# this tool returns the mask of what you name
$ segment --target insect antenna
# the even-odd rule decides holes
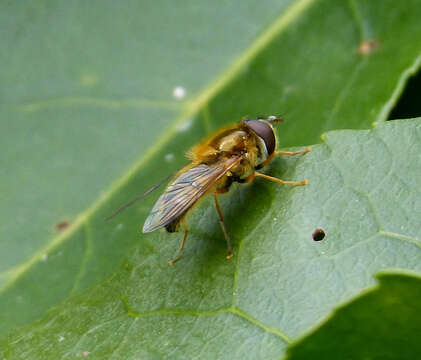
[[[179,170],[175,171],[177,172],[172,173],[163,179],[161,180],[146,191],[132,200],[121,207],[105,219],[105,221],[109,221],[110,220],[123,211],[127,208],[129,207],[139,200],[141,200],[159,187],[166,182],[178,172]]]

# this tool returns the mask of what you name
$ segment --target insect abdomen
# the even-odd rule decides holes
[[[178,218],[176,219],[170,223],[166,225],[165,226],[166,231],[170,233],[177,232],[179,227],[179,225],[181,218]]]

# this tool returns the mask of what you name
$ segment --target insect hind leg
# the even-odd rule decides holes
[[[180,247],[177,254],[175,258],[168,261],[168,265],[172,265],[181,258],[185,245],[186,240],[189,230],[187,223],[184,223],[185,231],[181,242]]]
[[[227,259],[231,259],[233,255],[232,250],[232,248],[229,235],[225,227],[224,220],[221,208],[217,197],[217,193],[222,193],[218,191],[213,194],[217,212],[218,213],[220,225],[227,243],[227,253],[226,257]]]

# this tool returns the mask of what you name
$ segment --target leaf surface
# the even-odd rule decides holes
[[[10,334],[0,341],[4,358],[73,358],[87,352],[94,358],[160,358],[170,356],[174,358],[278,358],[284,353],[286,346],[331,312],[338,303],[358,294],[364,289],[374,284],[373,274],[383,269],[396,268],[421,272],[421,250],[419,214],[421,210],[420,178],[421,118],[382,124],[372,130],[345,130],[326,133],[323,143],[304,156],[291,159],[276,159],[268,170],[271,175],[288,179],[309,179],[309,186],[290,188],[259,179],[248,185],[238,186],[221,200],[234,247],[234,257],[231,261],[225,260],[225,246],[210,199],[203,201],[189,219],[191,230],[184,256],[175,266],[168,266],[167,261],[175,252],[180,235],[158,232],[144,238],[117,272],[103,283],[53,309],[41,320]],[[113,234],[129,233],[137,220],[128,216],[121,219],[121,224],[108,224],[103,231]],[[320,243],[312,240],[314,228],[322,228],[327,235]],[[134,176],[125,189],[136,186],[137,180]],[[103,218],[107,209],[99,209],[98,219]]]
[[[184,152],[206,134],[224,124],[236,121],[245,115],[283,114],[288,121],[278,131],[282,147],[315,143],[323,131],[342,128],[368,128],[373,121],[383,122],[400,93],[409,75],[419,67],[421,29],[419,25],[421,5],[415,0],[400,4],[393,1],[348,2],[299,0],[287,1],[264,0],[222,4],[178,2],[176,7],[168,0],[145,3],[128,2],[118,6],[113,1],[96,3],[59,1],[53,5],[41,1],[3,3],[0,17],[2,42],[8,51],[0,52],[2,84],[0,91],[0,161],[2,189],[0,207],[0,309],[0,328],[3,332],[41,317],[46,310],[72,295],[78,294],[112,274],[130,251],[146,238],[140,235],[139,228],[156,198],[148,199],[109,226],[102,219],[118,207],[184,164]],[[274,201],[272,193],[262,190],[262,213]],[[174,96],[174,90],[181,85],[186,96]],[[366,43],[377,44],[367,51],[358,50]],[[216,235],[213,223],[202,220]],[[68,231],[59,231],[68,224]]]

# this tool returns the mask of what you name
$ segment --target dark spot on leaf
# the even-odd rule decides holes
[[[313,240],[316,241],[320,241],[324,239],[326,234],[325,233],[323,229],[318,228],[316,229],[315,229],[312,235]]]
[[[59,231],[63,231],[67,229],[71,226],[70,222],[66,221],[62,221],[56,224],[56,229]]]
[[[379,41],[377,40],[368,40],[361,42],[358,48],[358,53],[365,55],[369,54],[375,50],[379,45]]]

